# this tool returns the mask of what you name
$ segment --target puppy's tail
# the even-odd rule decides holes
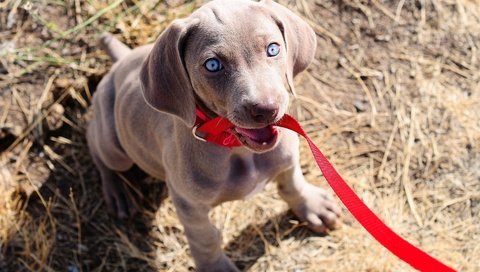
[[[112,35],[111,33],[106,32],[101,35],[100,40],[100,47],[104,50],[105,50],[112,60],[114,62],[118,61],[119,60],[127,55],[132,51],[128,46],[121,42]]]

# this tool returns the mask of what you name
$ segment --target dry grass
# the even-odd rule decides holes
[[[475,0],[417,0],[413,1],[359,0],[298,0],[282,1],[309,21],[319,35],[316,61],[297,80],[299,95],[292,105],[292,112],[300,118],[309,133],[365,202],[390,226],[408,240],[461,271],[480,271],[480,93],[480,3]],[[142,215],[129,222],[118,222],[109,217],[100,192],[98,175],[92,164],[85,143],[84,133],[88,117],[87,109],[96,85],[111,64],[95,44],[101,31],[111,31],[131,46],[151,42],[172,19],[187,15],[202,2],[165,1],[64,1],[46,0],[40,1],[6,0],[0,4],[0,271],[187,271],[193,266],[185,239],[171,203],[160,184],[149,179],[140,183],[147,200]],[[213,210],[211,217],[224,234],[225,249],[238,266],[249,271],[408,271],[412,270],[381,247],[347,214],[342,228],[326,236],[314,235],[297,222],[271,186],[250,200],[227,203]],[[326,186],[307,149],[302,145],[302,166],[309,181]]]

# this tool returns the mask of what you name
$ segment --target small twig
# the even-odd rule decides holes
[[[76,222],[77,228],[77,241],[78,245],[81,245],[82,243],[82,224],[81,220],[80,211],[79,211],[74,198],[72,188],[70,188],[70,192],[69,195]]]
[[[12,86],[11,90],[12,92],[12,97],[15,101],[20,109],[21,110],[24,121],[28,123],[29,121],[30,115],[28,110],[27,109],[18,93],[18,92],[16,88]]]
[[[370,9],[366,6],[362,4],[359,0],[353,0],[353,2],[349,0],[343,0],[344,2],[348,2],[349,5],[361,11],[365,16],[371,28],[375,27],[375,23],[373,21],[372,17],[372,13]]]
[[[55,222],[53,218],[54,218],[51,212],[51,209],[48,208],[47,202],[43,196],[35,185],[32,180],[28,174],[28,171],[25,170],[26,175],[27,179],[32,187],[34,188],[34,190],[38,196],[42,204],[45,208],[47,215],[54,233],[56,232],[56,226]]]
[[[397,6],[395,16],[395,21],[397,22],[399,21],[402,9],[405,2],[405,0],[400,0],[398,5]]]
[[[366,85],[364,81],[362,79],[359,73],[355,72],[352,68],[347,65],[347,60],[346,58],[342,58],[339,60],[339,64],[353,76],[355,77],[355,78],[362,88],[366,95],[368,100],[371,107],[371,121],[370,125],[375,128],[375,117],[377,113],[376,105],[375,105],[373,97],[369,89]]]
[[[31,141],[28,141],[23,149],[18,156],[15,163],[13,173],[15,175],[19,174],[18,173],[20,168],[23,161],[27,156],[29,151],[33,144]]]
[[[41,271],[46,270],[44,271],[51,272],[55,272],[55,270],[53,269],[45,263],[37,258],[33,253],[30,253],[30,257],[41,267]]]
[[[424,26],[425,26],[426,22],[426,13],[425,4],[425,0],[420,0],[421,6],[421,14],[420,29]]]
[[[86,95],[88,99],[88,101],[92,101],[92,95],[90,89],[89,85],[88,87],[88,82],[85,80],[84,79],[83,84],[84,90]]]
[[[81,7],[80,0],[75,0],[75,11],[77,24],[79,24],[83,22],[83,20],[81,16]]]
[[[395,59],[405,60],[416,63],[427,65],[438,65],[442,68],[448,70],[468,79],[471,78],[471,75],[455,67],[437,61],[426,59],[422,57],[408,56],[410,55],[403,54],[399,54],[391,53],[390,56]]]
[[[311,19],[315,19],[315,17],[312,12],[310,8],[308,2],[307,4],[305,0],[300,0],[301,4],[301,5],[306,16]],[[298,2],[297,5],[298,7]]]
[[[402,172],[402,182],[405,192],[409,206],[418,224],[421,228],[423,225],[422,220],[417,211],[413,197],[409,174],[409,168],[411,160],[411,155],[415,137],[414,136],[415,120],[414,122],[415,116],[415,107],[412,107],[411,112],[409,133],[408,140],[404,148],[404,156],[405,154]]]
[[[378,177],[382,178],[384,174],[384,170],[386,163],[387,165],[387,160],[391,150],[396,133],[398,128],[398,123],[399,125],[398,119],[396,119],[392,130],[385,149],[381,164],[380,165],[378,171]]]
[[[143,199],[143,193],[134,186],[125,176],[120,173],[117,173],[117,176],[120,177],[125,184],[139,196],[141,196]]]
[[[23,0],[17,0],[13,5],[7,17],[7,28],[12,26],[10,26],[9,27],[8,22],[10,18],[13,18],[17,12],[17,10],[22,1]],[[5,3],[8,4],[8,1]],[[1,9],[3,9],[2,7]]]
[[[4,105],[4,109],[3,113],[0,117],[0,128],[5,126],[6,120],[8,116],[9,111],[12,104],[11,100],[6,100],[8,104]]]
[[[333,101],[323,92],[320,85],[317,81],[318,80],[316,76],[309,74],[311,73],[306,73],[306,74],[310,79],[310,81],[318,91],[318,94],[327,102],[334,113],[337,113],[338,111]]]
[[[57,162],[66,170],[75,177],[78,174],[66,163],[65,163],[61,156],[54,152],[48,145],[44,145],[43,148],[45,152],[45,153],[50,159],[55,161]]]
[[[318,35],[322,35],[327,37],[331,39],[335,44],[339,45],[343,44],[343,40],[331,32],[326,29],[322,26],[311,20],[307,18],[304,18],[310,25]]]
[[[48,94],[50,91],[52,86],[55,79],[55,75],[52,75],[48,80],[46,85],[40,97],[37,102],[36,109],[34,109],[38,112],[41,112],[42,106],[42,105],[45,101],[47,98]]]
[[[72,97],[74,99],[84,108],[88,108],[88,104],[86,100],[76,91],[72,87],[69,89]]]
[[[85,21],[70,29],[66,31],[61,33],[61,36],[64,37],[68,35],[76,32],[84,28],[95,21],[104,14],[113,9],[125,1],[123,0],[117,0],[117,1],[102,9]]]
[[[380,3],[376,0],[372,0],[373,5],[376,7],[383,13],[388,17],[397,22],[397,18],[396,17],[393,13]]]

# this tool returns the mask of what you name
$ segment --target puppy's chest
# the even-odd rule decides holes
[[[269,180],[275,177],[286,165],[286,161],[279,160],[277,159],[267,158],[257,155],[247,156],[249,157],[233,156],[229,162],[228,176],[226,182],[226,190],[229,192],[234,194],[235,199],[246,198],[263,189],[267,182]]]

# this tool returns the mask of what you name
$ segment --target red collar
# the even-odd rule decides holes
[[[394,232],[377,217],[364,203],[338,173],[333,166],[309,137],[302,128],[300,124],[291,116],[286,115],[275,125],[295,131],[306,139],[313,155],[326,180],[340,199],[351,213],[368,232],[380,243],[390,251],[401,259],[420,271],[455,271],[402,238]],[[210,119],[202,110],[197,107],[196,112],[196,121],[192,131],[195,138],[205,142],[210,142],[227,147],[234,147],[241,146],[241,142],[229,131],[235,127],[228,119],[221,117]]]
[[[240,141],[228,130],[233,129],[234,125],[226,118],[218,117],[212,119],[207,116],[198,106],[196,109],[196,119],[194,127],[192,129],[192,133],[195,138],[201,141],[214,143],[221,146],[228,147],[237,147],[242,145]]]

